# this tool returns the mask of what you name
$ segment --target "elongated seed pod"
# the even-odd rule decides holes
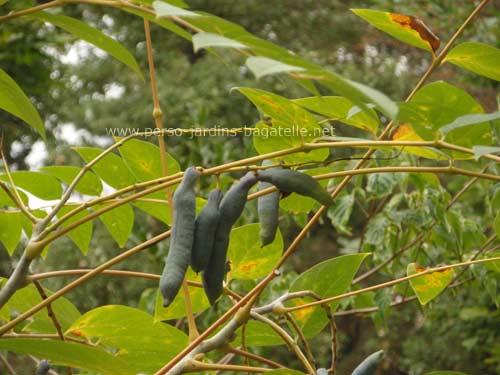
[[[352,375],[372,375],[376,373],[377,368],[380,364],[384,356],[384,351],[380,350],[370,355],[366,358],[356,367],[352,373]]]
[[[279,204],[280,194],[278,190],[271,193],[260,197],[259,197],[257,201],[260,226],[260,235],[261,247],[263,247],[274,240],[278,226],[279,216]],[[260,181],[259,184],[259,191],[264,190],[274,185],[270,184],[272,183]],[[262,164],[264,166],[273,164],[273,162],[269,160],[264,160]],[[272,168],[269,170],[275,170],[279,168]]]
[[[43,361],[40,361],[36,369],[35,375],[46,375],[48,374],[50,369],[51,369],[51,365],[49,361],[45,360],[41,360]]]
[[[215,236],[215,232],[219,221],[219,207],[223,194],[219,189],[214,189],[209,194],[207,202],[196,218],[195,222],[194,239],[191,257],[191,268],[197,273],[206,269],[207,266],[212,253]]]
[[[226,258],[231,228],[240,216],[244,208],[246,202],[249,189],[258,181],[253,173],[249,172],[238,182],[234,184],[225,195],[220,204],[219,211],[220,216],[215,235],[213,251],[208,266],[202,274],[203,287],[208,298],[211,304],[214,304],[223,291],[223,282],[226,271]]]
[[[274,169],[258,171],[258,180],[273,184],[281,191],[291,193],[293,192],[301,195],[308,196],[327,206],[331,205],[333,201],[331,197],[325,189],[312,177],[304,173],[293,170],[273,168]]]
[[[326,369],[324,368],[320,368],[318,369],[317,370],[316,375],[328,375],[328,373]]]
[[[191,256],[191,251],[193,244],[196,209],[195,201],[196,197],[195,192],[195,186],[200,174],[194,167],[190,167],[184,172],[184,176],[182,181],[176,190],[173,197],[173,206],[174,210],[171,234],[170,248],[162,274],[160,281],[160,291],[164,299],[164,306],[168,307],[179,291],[189,264]]]

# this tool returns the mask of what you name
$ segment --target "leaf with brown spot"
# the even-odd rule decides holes
[[[230,241],[227,258],[231,261],[231,269],[228,275],[228,279],[242,279],[253,280],[264,276],[272,271],[274,265],[279,258],[283,250],[283,240],[280,231],[277,232],[275,240],[271,243],[261,248],[259,237],[260,224],[254,223],[232,229],[230,236]]]
[[[428,51],[434,54],[440,45],[440,40],[423,21],[413,16],[379,11],[366,9],[351,9],[354,13],[374,26],[401,41],[411,45]]]
[[[439,47],[440,45],[440,40],[430,29],[422,20],[413,16],[403,15],[394,13],[390,13],[391,19],[405,28],[409,28],[415,30],[419,34],[420,38],[427,42],[431,48],[434,53]]]

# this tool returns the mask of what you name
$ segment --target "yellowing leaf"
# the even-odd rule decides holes
[[[424,305],[436,297],[448,286],[452,279],[454,270],[450,269],[424,275],[410,280],[410,284],[421,304]],[[426,269],[414,263],[410,263],[407,268],[407,274],[408,276],[425,271]]]
[[[320,263],[310,268],[301,274],[295,279],[290,287],[291,292],[306,290],[310,290],[324,298],[338,295],[344,293],[349,287],[362,262],[370,253],[358,253],[345,255],[333,258]],[[319,333],[327,323],[327,320],[324,309],[320,307],[314,307],[311,309],[307,307],[305,312],[301,309],[293,313],[306,337],[312,337]],[[329,304],[333,312],[339,305],[339,301],[334,301]],[[309,302],[311,299],[307,296],[303,302]]]
[[[392,139],[396,141],[424,141],[414,130],[410,124],[401,124],[395,131],[392,136]],[[419,156],[431,159],[446,159],[434,150],[430,148],[416,147],[409,147],[407,146],[403,148],[402,147],[403,151]]]
[[[231,232],[228,253],[228,259],[230,260],[231,268],[228,274],[228,279],[248,279],[252,280],[264,276],[272,270],[274,265],[281,255],[283,248],[283,240],[281,234],[278,229],[275,240],[271,244],[261,247],[259,238],[260,224],[251,224],[235,228]]]

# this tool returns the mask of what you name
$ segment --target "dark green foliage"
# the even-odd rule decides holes
[[[376,373],[377,368],[380,364],[384,356],[384,351],[380,350],[370,355],[361,362],[353,371],[352,375],[372,375]]]
[[[327,207],[333,203],[332,199],[328,193],[315,179],[308,175],[294,170],[286,169],[271,169],[258,172],[258,180],[270,183],[276,186],[281,191],[287,193],[295,193],[313,198]]]
[[[224,277],[226,272],[226,256],[229,243],[230,233],[232,227],[242,213],[246,202],[249,189],[258,181],[253,173],[249,172],[237,183],[232,186],[221,201],[219,210],[220,216],[215,236],[213,251],[207,268],[203,273],[203,287],[211,304],[214,304],[218,297],[222,294]]]
[[[262,247],[270,243],[274,240],[278,226],[279,210],[279,203],[280,195],[279,191],[276,191],[258,198],[258,214],[261,227],[260,232],[260,238]],[[272,186],[272,184],[268,182],[259,182],[259,190],[263,190]],[[265,160],[262,164],[264,166],[272,164],[272,161]],[[278,168],[273,168],[270,170],[275,170]]]
[[[215,189],[210,192],[207,202],[200,212],[195,221],[194,241],[191,256],[191,267],[197,273],[206,269],[207,266],[212,253],[216,229],[219,221],[219,205],[223,196],[222,192],[218,189]]]
[[[50,362],[46,360],[41,360],[43,361],[40,361],[36,369],[35,375],[45,375],[49,373],[49,371],[51,368]]]
[[[164,306],[168,307],[179,291],[191,257],[191,251],[193,244],[196,209],[195,201],[196,197],[195,192],[195,186],[200,174],[193,166],[185,171],[183,179],[173,196],[173,202],[174,212],[170,248],[160,281],[160,290],[164,299]]]

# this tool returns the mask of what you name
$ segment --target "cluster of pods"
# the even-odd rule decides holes
[[[295,193],[313,198],[322,204],[327,206],[332,203],[332,199],[326,190],[312,177],[302,172],[278,166],[247,173],[224,194],[218,189],[211,190],[205,205],[196,217],[195,188],[201,173],[193,166],[184,171],[183,179],[173,195],[173,204],[174,212],[169,251],[160,281],[160,287],[165,307],[169,306],[179,291],[189,264],[195,272],[202,272],[203,287],[210,303],[214,304],[223,291],[223,283],[226,272],[226,259],[231,229],[244,210],[249,190],[258,182],[260,191],[274,185],[278,190],[258,198],[258,213],[261,226],[261,246],[265,246],[274,240],[278,226],[279,205],[280,193]],[[272,161],[263,161],[264,168],[272,165]]]

